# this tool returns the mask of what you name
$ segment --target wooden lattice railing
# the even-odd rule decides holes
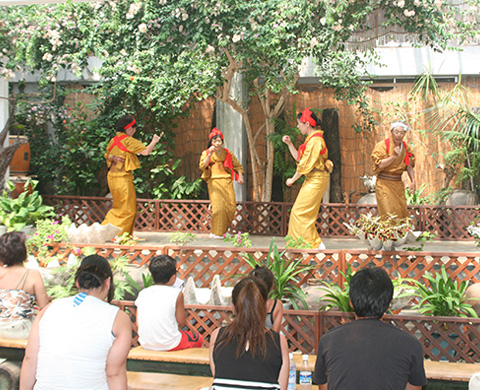
[[[410,334],[419,340],[423,346],[425,358],[435,361],[448,361],[452,362],[463,361],[470,363],[477,362],[480,357],[480,334],[479,329],[480,319],[473,318],[432,317],[416,315],[385,315],[384,320]],[[287,339],[290,351],[298,351],[309,354],[315,354],[321,336],[331,329],[344,323],[354,320],[354,313],[331,312],[307,310],[285,310],[281,327],[281,331]],[[187,317],[186,329],[198,332],[203,335],[206,347],[210,346],[210,336],[215,329],[231,322],[232,318],[231,307],[218,306],[186,305]],[[138,337],[136,323],[136,307],[133,301],[114,301],[120,308],[128,313],[132,321],[133,331],[133,345],[138,346]]]
[[[438,271],[444,263],[447,273],[456,281],[468,280],[474,283],[480,283],[480,253],[409,252],[405,251],[382,252],[363,250],[286,250],[285,255],[291,262],[301,258],[301,264],[310,264],[314,266],[313,271],[301,273],[297,284],[302,285],[311,278],[343,283],[343,276],[339,271],[346,273],[348,263],[353,271],[366,267],[378,266],[384,268],[392,278],[409,278],[422,281],[424,273]],[[128,257],[130,263],[141,266],[147,265],[151,258],[159,254],[168,254],[176,259],[179,270],[180,277],[184,279],[192,277],[198,287],[208,287],[216,274],[220,275],[224,284],[232,282],[232,278],[239,274],[248,273],[251,269],[244,259],[244,254],[249,253],[258,259],[266,259],[268,255],[268,248],[238,248],[163,246],[121,246],[110,244],[95,247],[97,253],[109,259],[124,255]],[[52,244],[48,257],[56,257],[64,264],[70,254],[78,255],[81,249],[93,245],[77,244],[79,245]]]
[[[480,318],[435,317],[416,315],[385,315],[384,320],[410,334],[419,340],[423,346],[425,357],[435,361],[448,361],[453,362],[464,361],[468,363],[477,363],[480,357],[480,333],[479,328],[480,322]],[[354,320],[354,313],[348,313],[323,311],[319,313],[320,326],[319,331],[319,338],[329,330],[346,322]]]
[[[318,343],[319,315],[319,311],[301,310],[285,310],[281,327],[281,331],[287,339],[291,351],[297,350],[311,354],[315,353]],[[204,336],[204,346],[208,347],[210,344],[210,336],[214,330],[231,322],[232,320],[232,312],[230,307],[221,306],[185,305],[187,316],[187,322],[186,329],[198,332]],[[138,346],[138,336],[136,322],[136,313],[137,309],[133,301],[113,301],[112,303],[118,306],[129,314],[132,322],[133,332],[133,346]]]
[[[159,200],[137,199],[138,214],[135,226],[136,231],[186,232],[205,233],[210,232],[210,225],[211,213],[208,201],[180,200]],[[410,213],[414,220],[415,230],[433,232],[438,234],[437,239],[462,240],[472,240],[466,229],[470,223],[480,216],[480,208],[476,206],[409,206]],[[255,235],[285,236],[287,232],[289,215],[292,204],[279,202],[238,202],[236,215],[231,228],[232,232],[243,231]],[[112,200],[108,198],[94,197],[44,196],[44,202],[55,207],[57,213],[69,216],[75,224],[85,223],[89,224],[102,221],[112,205]],[[344,204],[322,204],[318,215],[317,228],[322,237],[346,237],[351,236],[343,222],[351,223],[355,222],[361,214],[369,212],[375,215],[377,210],[375,205]]]

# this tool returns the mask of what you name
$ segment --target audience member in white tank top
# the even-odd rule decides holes
[[[113,297],[113,275],[108,261],[96,254],[85,258],[76,272],[75,283],[79,291],[76,296],[56,300],[40,312],[33,324],[21,371],[20,390],[127,390],[126,361],[131,344],[132,328],[129,316],[117,307],[105,302],[107,296],[109,303]]]

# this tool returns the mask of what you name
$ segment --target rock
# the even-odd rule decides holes
[[[447,206],[468,205],[475,205],[479,204],[479,199],[477,194],[473,191],[462,189],[455,189],[449,197],[447,198],[446,203]]]
[[[196,287],[193,278],[189,277],[185,285],[184,294],[184,298],[185,304],[217,305],[227,306],[231,304],[231,293],[233,288],[229,287],[222,287],[220,280],[219,275],[215,275],[210,288],[200,288]]]
[[[375,193],[369,193],[365,195],[357,201],[357,204],[377,204],[376,195]]]
[[[324,306],[328,304],[328,302],[324,301],[323,298],[329,292],[321,289],[324,288],[328,289],[323,281],[316,279],[310,279],[307,286],[302,288],[302,289],[306,295],[306,299],[308,307],[308,310],[320,310]],[[302,309],[302,304],[297,301],[300,309]]]
[[[89,226],[85,224],[81,224],[78,228],[73,224],[69,227],[67,231],[67,235],[69,239],[72,244],[102,244],[110,241],[121,232],[121,228],[115,226],[111,224],[101,225],[97,222],[96,222]]]
[[[126,264],[126,271],[138,287],[138,291],[131,293],[125,292],[124,300],[136,300],[139,291],[145,288],[143,280],[143,275],[149,275],[148,266],[140,266],[136,264]],[[122,273],[116,272],[114,275],[114,280],[116,283],[120,281],[126,281],[126,279]],[[137,289],[136,285],[133,290]]]
[[[412,293],[413,295],[414,288],[410,287],[404,287],[400,288],[396,288],[394,291],[394,295],[391,303],[390,310],[394,311],[408,309],[410,308],[410,302],[412,298],[412,296],[408,294]],[[403,295],[404,293],[406,296],[399,298],[398,297],[399,295]]]
[[[359,178],[361,179],[361,180],[364,185],[368,190],[371,194],[372,193],[375,191],[376,179],[378,177],[374,176],[369,176],[365,175]]]
[[[468,287],[466,291],[466,302],[470,304],[473,308],[479,317],[480,317],[480,283],[476,283]]]

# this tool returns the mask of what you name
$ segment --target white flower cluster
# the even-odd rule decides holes
[[[142,7],[142,3],[140,2],[136,3],[133,3],[130,5],[128,13],[126,15],[126,19],[133,19],[138,12],[141,8]]]
[[[166,5],[167,1],[168,0],[159,0],[159,4],[162,5]]]
[[[139,31],[142,33],[146,33],[148,30],[148,28],[146,24],[145,23],[141,23],[138,27]]]
[[[477,239],[480,239],[480,226],[478,225],[470,225],[467,229],[468,233]]]
[[[141,68],[134,64],[132,65],[128,65],[127,68],[128,71],[132,71],[137,74],[141,73],[142,71],[142,69]]]
[[[55,30],[48,30],[45,35],[45,39],[46,37],[52,45],[52,50],[55,51],[58,47],[62,45],[63,42],[61,40],[59,31]]]
[[[10,69],[6,69],[6,68],[1,71],[1,73],[2,77],[6,79],[6,81],[8,81],[15,76],[15,73]]]
[[[244,39],[244,31],[241,32],[233,35],[232,40],[234,43],[239,42],[239,41]],[[245,28],[244,29],[245,31]]]
[[[415,15],[415,11],[414,10],[410,10],[406,9],[404,11],[404,15],[407,17],[413,17]]]
[[[181,21],[186,21],[188,18],[188,14],[187,14],[185,9],[181,8],[176,8],[174,12],[174,16],[177,18],[181,18],[183,20]]]
[[[51,62],[53,60],[53,56],[52,54],[47,52],[46,54],[45,52],[42,58],[42,59],[48,61],[46,62]]]
[[[336,25],[333,26],[332,29],[337,32],[341,31],[343,27],[342,24],[343,20],[341,19],[339,19]]]

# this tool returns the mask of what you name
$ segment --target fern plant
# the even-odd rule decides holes
[[[298,276],[305,272],[309,272],[314,269],[314,265],[308,264],[302,264],[302,259],[294,260],[287,259],[285,255],[286,251],[280,253],[277,246],[272,238],[267,259],[263,262],[255,258],[250,253],[244,256],[246,262],[253,268],[257,266],[265,266],[274,274],[274,286],[270,297],[273,299],[288,299],[295,309],[299,309],[297,302],[298,300],[305,308],[309,307],[306,301],[306,295],[298,285],[299,280]]]
[[[346,273],[339,271],[342,276],[343,276],[344,280],[343,284],[341,286],[335,283],[331,282],[325,282],[323,286],[319,289],[326,292],[322,299],[324,301],[328,303],[320,308],[322,310],[328,310],[334,308],[338,308],[339,311],[346,312],[353,312],[353,307],[351,306],[349,292],[350,281],[354,273],[351,268],[350,264],[347,263],[347,269]]]
[[[438,316],[461,317],[478,317],[472,306],[466,302],[466,292],[468,285],[467,281],[458,282],[453,280],[447,273],[443,264],[440,271],[434,274],[426,273],[424,277],[430,285],[426,285],[423,281],[414,281],[415,289],[413,293],[419,301],[413,308],[418,310],[422,315]]]

